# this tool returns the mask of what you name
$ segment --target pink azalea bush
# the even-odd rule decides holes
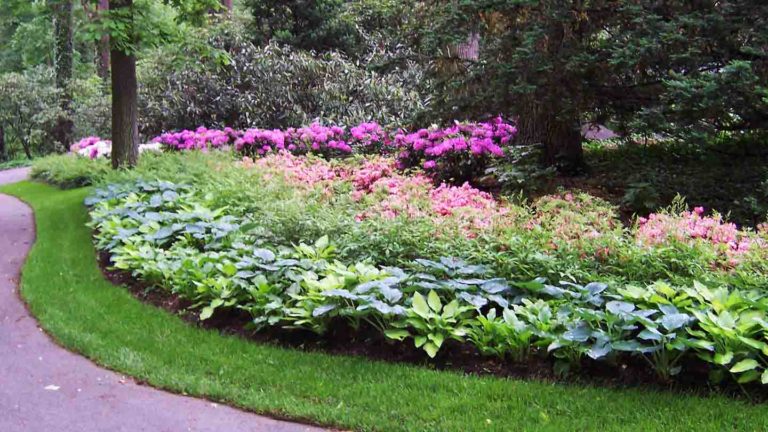
[[[193,131],[185,130],[177,132],[168,132],[152,139],[152,143],[159,143],[173,150],[207,150],[213,148],[221,148],[233,143],[242,133],[231,128],[224,128],[223,130],[209,129],[202,126]]]
[[[509,145],[516,132],[516,128],[499,117],[490,121],[479,123],[456,123],[450,127],[423,129],[413,133],[403,131],[389,132],[376,122],[365,122],[347,129],[340,126],[326,126],[316,122],[306,127],[270,130],[255,128],[239,131],[228,128],[217,130],[200,127],[194,131],[187,130],[165,133],[151,140],[173,150],[204,150],[234,146],[235,150],[246,156],[257,157],[284,151],[299,155],[306,154],[316,154],[328,158],[343,157],[353,154],[377,154],[398,153],[398,165],[401,169],[417,167],[423,168],[438,183],[446,181],[459,185],[483,175],[490,159],[504,157],[504,147]]]
[[[401,132],[394,136],[394,145],[399,148],[398,160],[401,167],[422,167],[440,179],[460,183],[473,180],[484,173],[490,159],[504,157],[504,146],[508,146],[518,131],[514,126],[504,121],[500,116],[488,122],[476,123],[456,123],[450,127],[424,129],[408,134]]]

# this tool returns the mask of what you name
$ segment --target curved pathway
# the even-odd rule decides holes
[[[203,400],[173,394],[135,383],[129,378],[101,368],[87,360],[56,345],[37,325],[17,293],[21,266],[34,240],[34,224],[31,210],[22,201],[0,193],[0,431],[38,432],[143,431],[160,432],[191,431],[276,431],[293,432],[322,430],[313,427],[266,418]],[[0,185],[25,179],[27,170],[0,171]]]

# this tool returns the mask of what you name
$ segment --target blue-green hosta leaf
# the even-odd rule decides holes
[[[611,344],[607,342],[597,342],[587,351],[587,355],[591,358],[595,360],[602,358],[609,354],[612,350]]]
[[[637,352],[641,350],[642,346],[638,341],[632,340],[623,340],[621,341],[616,341],[611,344],[613,349],[618,351],[631,352]]]
[[[562,298],[566,292],[565,290],[559,287],[552,285],[546,284],[538,291],[544,294],[551,296],[555,298]]]
[[[473,278],[471,279],[456,279],[456,282],[458,282],[465,285],[481,285],[488,281],[484,279]]]
[[[688,324],[691,319],[690,315],[679,313],[675,314],[665,315],[661,318],[661,324],[665,329],[669,331],[673,331],[678,329]]]
[[[415,262],[421,265],[426,268],[429,268],[439,270],[443,272],[448,272],[448,267],[440,263],[433,261],[425,259],[416,259]]]
[[[488,300],[489,300],[494,302],[503,308],[508,308],[509,304],[509,302],[503,297],[499,295],[489,295],[487,296]]]
[[[662,334],[655,329],[649,328],[651,329],[645,329],[640,332],[637,337],[643,340],[656,341],[662,341]]]
[[[458,280],[448,280],[441,283],[441,286],[445,287],[452,290],[459,291],[467,291],[472,289],[471,285],[468,285],[463,283]]]
[[[596,295],[601,293],[607,289],[608,285],[604,283],[601,283],[593,282],[588,284],[584,287],[587,291],[588,291],[590,295]]]
[[[254,249],[253,254],[253,256],[265,262],[271,262],[275,261],[275,254],[271,251],[267,249],[263,249],[259,248],[260,249]]]
[[[401,300],[403,294],[399,289],[393,288],[383,283],[378,286],[379,291],[386,300],[390,303],[396,303]]]
[[[315,308],[312,312],[312,316],[315,317],[319,317],[326,314],[331,311],[337,308],[337,305],[331,305],[333,304],[329,305],[322,305],[318,307]]]
[[[459,258],[455,257],[440,257],[440,263],[444,266],[449,269],[458,269],[466,266],[467,265],[465,261]]]
[[[471,294],[467,292],[461,292],[457,297],[465,301],[476,308],[479,309],[486,305],[489,301],[487,299],[479,295]]]
[[[496,279],[491,279],[484,282],[480,287],[483,291],[489,294],[498,294],[502,292],[508,291],[510,288],[507,282],[503,279],[498,278]]]
[[[351,300],[356,300],[360,297],[354,294],[347,290],[343,289],[331,289],[329,290],[321,291],[321,295],[325,297],[336,297],[343,298]]]
[[[592,332],[588,326],[584,325],[580,325],[563,333],[563,339],[574,342],[584,342],[589,339]]]
[[[678,314],[679,312],[677,308],[673,305],[667,304],[662,304],[658,305],[659,310],[665,315],[671,315]]]
[[[756,360],[752,359],[745,359],[736,363],[734,366],[730,368],[730,372],[735,373],[742,373],[747,371],[751,371],[757,368],[759,364]]]
[[[179,198],[179,194],[174,191],[170,190],[167,190],[162,193],[162,199],[167,202],[171,202],[176,200]]]
[[[154,221],[158,222],[163,221],[166,219],[164,216],[157,212],[147,212],[143,214],[143,219],[147,221]]]
[[[606,305],[606,310],[615,315],[617,315],[629,313],[635,310],[635,305],[631,303],[620,301],[609,301]]]
[[[155,194],[151,196],[149,203],[150,206],[154,207],[158,207],[162,206],[163,202],[162,196],[159,194]]]

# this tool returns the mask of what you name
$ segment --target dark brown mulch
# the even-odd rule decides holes
[[[768,401],[768,391],[757,383],[743,387],[729,382],[718,386],[710,385],[708,377],[710,369],[706,363],[689,359],[682,364],[685,373],[671,381],[663,381],[649,368],[647,361],[635,356],[623,356],[612,362],[585,360],[565,377],[554,372],[554,359],[540,355],[533,355],[525,362],[515,362],[483,355],[471,345],[447,340],[435,359],[429,359],[424,352],[411,344],[389,340],[376,329],[363,322],[356,330],[344,321],[334,322],[324,335],[318,335],[310,331],[275,328],[258,332],[248,330],[249,316],[245,311],[219,310],[209,319],[200,321],[196,312],[191,310],[192,303],[175,295],[147,285],[136,279],[129,273],[111,268],[108,254],[100,252],[99,264],[103,274],[113,284],[126,287],[132,295],[141,301],[178,315],[191,324],[261,343],[277,346],[338,355],[358,356],[381,361],[402,363],[481,376],[486,375],[508,378],[534,379],[545,382],[603,386],[613,388],[641,388],[658,391],[672,391],[695,395],[721,394],[754,402]]]

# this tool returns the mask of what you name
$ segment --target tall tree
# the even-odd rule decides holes
[[[519,118],[520,139],[526,143],[543,144],[546,163],[558,165],[562,170],[575,170],[583,164],[579,125],[587,120],[610,121],[625,132],[664,132],[675,135],[732,130],[748,131],[768,129],[768,7],[764,0],[670,0],[661,2],[654,0],[459,0],[445,1],[431,0],[425,2],[420,38],[427,53],[437,52],[475,32],[481,33],[480,62],[466,66],[466,74],[450,76],[444,89],[461,89],[436,106],[456,107],[445,116],[458,112],[476,114],[508,113]]]
[[[137,163],[139,138],[137,119],[138,103],[138,86],[136,74],[136,57],[142,47],[156,45],[174,36],[163,31],[153,20],[152,7],[162,3],[172,6],[176,12],[176,19],[198,25],[204,24],[209,10],[220,8],[220,0],[164,0],[135,2],[131,0],[112,0],[109,4],[109,10],[102,12],[99,17],[100,26],[96,26],[96,38],[102,38],[105,34],[109,36],[110,50],[112,105],[112,168],[131,167]]]
[[[139,138],[137,119],[138,87],[136,73],[136,53],[126,47],[130,44],[121,44],[119,39],[113,38],[110,52],[112,102],[112,167],[133,166],[137,163]],[[111,9],[117,16],[121,16],[129,32],[135,27],[133,5],[133,0],[112,0]],[[130,39],[122,42],[134,42]],[[137,35],[129,35],[130,38]]]
[[[109,77],[110,59],[110,42],[109,35],[105,33],[100,38],[97,43],[98,45],[97,54],[98,58],[97,71],[100,77],[106,81]],[[106,13],[109,9],[109,0],[98,0],[97,14],[101,14]]]
[[[61,104],[62,114],[57,121],[53,134],[54,139],[61,144],[63,152],[67,150],[72,141],[74,123],[71,118],[72,95],[70,88],[70,82],[72,78],[73,62],[73,9],[72,0],[48,0],[52,13],[54,32],[54,63],[56,87],[61,90]]]

